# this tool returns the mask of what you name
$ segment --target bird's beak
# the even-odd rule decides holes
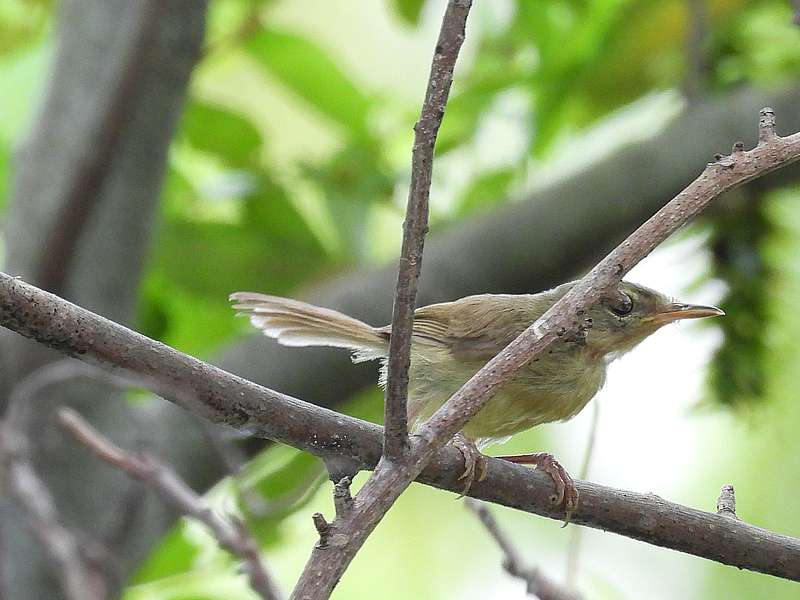
[[[724,316],[725,312],[717,307],[701,305],[678,303],[670,303],[662,307],[664,308],[647,319],[656,324],[661,325],[667,324],[678,320],[703,318],[707,317]]]

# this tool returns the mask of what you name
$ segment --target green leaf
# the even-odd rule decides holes
[[[138,571],[131,580],[132,585],[158,580],[176,574],[192,570],[193,565],[203,550],[203,545],[191,540],[186,534],[187,521],[183,518],[163,539],[159,545],[150,553]]]
[[[180,132],[195,149],[216,155],[231,166],[239,167],[251,164],[257,157],[262,141],[260,133],[248,120],[227,110],[223,107],[204,103],[195,99],[190,101],[185,110],[180,128]]]
[[[246,48],[270,73],[322,114],[343,126],[353,135],[364,138],[368,136],[367,115],[371,102],[327,53],[314,43],[296,34],[266,28],[247,42]]]
[[[420,18],[422,9],[425,3],[425,0],[395,0],[393,2],[395,10],[405,22],[411,25],[418,25]]]

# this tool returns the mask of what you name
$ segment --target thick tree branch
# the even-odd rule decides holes
[[[152,52],[155,35],[162,10],[160,0],[138,0],[133,16],[132,34],[116,81],[111,87],[109,96],[100,98],[101,107],[97,112],[96,126],[89,132],[92,138],[83,147],[84,155],[75,159],[76,169],[70,174],[71,179],[61,190],[62,197],[54,200],[59,212],[58,217],[53,221],[51,231],[43,238],[33,281],[42,287],[63,294],[69,266],[74,257],[80,236],[94,208],[100,201],[102,187],[113,161],[141,89],[143,79],[146,73],[147,55]]]
[[[258,543],[250,534],[245,524],[234,517],[226,519],[216,513],[171,469],[151,455],[143,454],[136,456],[125,451],[93,428],[75,411],[63,407],[58,413],[58,421],[75,439],[88,448],[99,458],[153,489],[167,501],[175,505],[181,513],[197,520],[206,525],[221,547],[242,560],[252,588],[264,600],[280,600],[282,595],[261,558]]]
[[[412,154],[411,177],[394,301],[385,398],[384,453],[388,460],[400,460],[408,449],[407,414],[407,394],[413,319],[423,254],[424,239],[428,229],[428,204],[431,182],[435,142],[444,114],[452,82],[455,64],[464,39],[466,22],[471,6],[471,0],[449,0],[443,19],[432,62],[427,89],[419,120],[415,126],[415,136]]]
[[[466,505],[478,518],[503,553],[503,567],[509,574],[522,580],[526,583],[527,592],[540,600],[581,600],[581,596],[571,590],[557,584],[544,575],[538,568],[526,565],[518,550],[500,527],[490,509],[483,504],[471,499],[467,499]]]
[[[43,344],[110,371],[134,376],[152,391],[202,417],[239,428],[252,435],[285,443],[320,456],[338,455],[355,461],[364,468],[375,467],[382,453],[382,432],[379,426],[309,404],[262,387],[179,352],[12,277],[0,273],[0,324]],[[653,495],[619,490],[587,482],[576,481],[581,500],[571,522],[714,560],[722,563],[800,581],[800,541],[733,519],[671,503]],[[555,519],[563,517],[549,502],[553,493],[552,480],[544,473],[490,458],[487,479],[473,484],[469,496]],[[464,488],[458,477],[463,469],[463,457],[454,447],[440,449],[417,480],[423,483],[458,493]]]

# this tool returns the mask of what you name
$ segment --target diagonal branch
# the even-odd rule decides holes
[[[435,142],[444,114],[452,82],[455,64],[464,39],[466,22],[471,6],[471,0],[450,0],[443,19],[432,63],[426,94],[419,121],[415,125],[415,136],[412,154],[411,180],[404,226],[404,230],[393,309],[385,401],[384,455],[390,460],[400,460],[408,450],[407,399],[408,377],[414,312],[422,261],[424,239],[428,229],[428,202],[430,190]]]
[[[282,596],[260,556],[258,543],[250,534],[243,522],[235,518],[226,519],[215,512],[182,480],[169,467],[148,454],[133,455],[123,450],[93,428],[74,410],[63,408],[58,411],[58,422],[78,441],[94,453],[97,457],[147,485],[169,502],[173,504],[184,514],[201,522],[206,525],[220,546],[243,561],[252,588],[263,600],[280,600]]]
[[[2,486],[19,503],[35,535],[55,565],[64,596],[68,600],[101,600],[106,597],[106,583],[101,573],[92,568],[82,555],[80,543],[77,536],[62,523],[52,496],[42,480],[38,476],[30,458],[29,439],[9,422],[0,423],[0,479]]]
[[[8,275],[0,273],[0,324],[42,344],[137,381],[150,390],[208,420],[237,428],[248,434],[281,442],[322,457],[337,456],[352,460],[365,470],[376,466],[382,453],[382,431],[379,426],[316,406],[257,385],[137,333]],[[576,480],[581,500],[570,522],[588,526],[742,568],[800,581],[800,540],[765,530],[735,519],[671,503],[651,494],[641,494]],[[551,505],[552,479],[539,471],[491,458],[486,479],[471,486],[469,496],[559,520],[563,515]],[[450,445],[437,452],[417,481],[460,494],[464,483],[457,478],[463,470],[463,456]],[[690,532],[704,531],[701,537]]]

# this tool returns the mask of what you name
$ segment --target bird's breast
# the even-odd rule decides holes
[[[569,348],[548,354],[520,369],[511,381],[500,388],[482,409],[464,428],[465,435],[472,438],[503,438],[543,423],[568,419],[580,412],[602,386],[605,380],[606,362],[592,358],[581,348]],[[410,376],[410,417],[412,421],[425,418],[434,412],[478,370],[484,365],[480,362],[475,363],[454,361],[443,351],[413,355]]]

